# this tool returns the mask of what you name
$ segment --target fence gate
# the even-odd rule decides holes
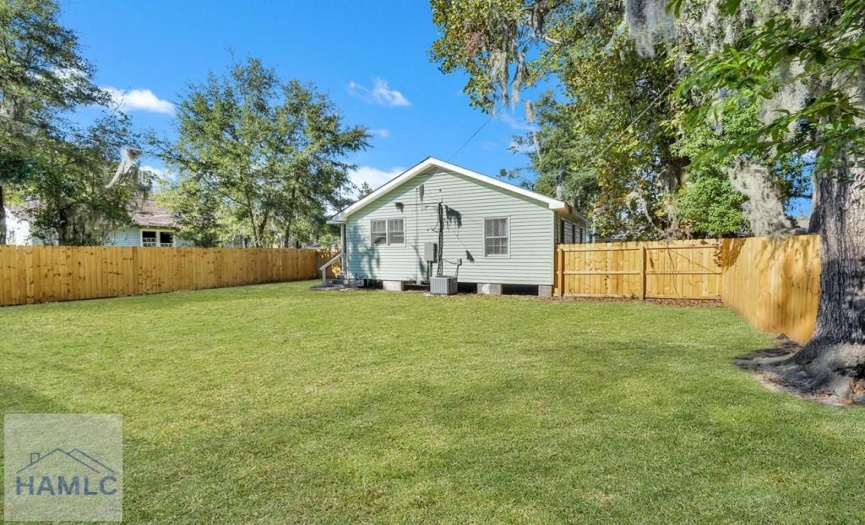
[[[633,242],[586,244],[564,244],[556,246],[555,281],[556,293],[561,296],[695,299],[721,299],[721,289],[720,242],[713,240],[689,240],[668,242]]]

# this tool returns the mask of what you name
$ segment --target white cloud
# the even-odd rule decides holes
[[[165,169],[159,168],[149,165],[141,165],[140,168],[142,170],[148,171],[161,178],[165,176]]]
[[[392,107],[404,107],[411,106],[411,102],[399,91],[389,89],[388,82],[379,78],[375,78],[372,89],[352,81],[348,85],[348,90],[351,95],[360,98],[369,103]]]
[[[127,91],[122,90],[112,87],[101,88],[110,95],[114,104],[117,104],[121,111],[142,111],[160,113],[174,115],[174,104],[166,100],[160,99],[150,89],[135,89]]]
[[[155,177],[155,188],[164,188],[178,181],[178,177],[177,173],[171,170],[150,165],[141,165],[139,169],[151,172]]]
[[[361,166],[349,172],[350,180],[359,188],[365,182],[369,184],[371,188],[376,189],[383,185],[390,180],[403,173],[406,168],[399,167],[395,167],[388,170],[383,170],[368,166]]]
[[[520,131],[538,131],[538,126],[523,119],[518,118],[508,111],[501,112],[501,121],[509,125],[512,129]]]
[[[390,135],[390,131],[387,129],[384,128],[380,129],[370,129],[369,132],[372,135],[377,136],[383,138],[388,138]]]

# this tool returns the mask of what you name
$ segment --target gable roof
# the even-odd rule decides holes
[[[438,168],[456,173],[470,179],[502,189],[514,194],[524,196],[546,205],[552,210],[558,210],[568,213],[575,213],[568,204],[560,200],[554,199],[533,191],[525,189],[479,173],[432,157],[428,158],[386,183],[371,193],[335,215],[328,220],[328,224],[341,224],[346,222],[349,216],[377,200],[402,184],[432,168]]]
[[[144,227],[165,228],[177,228],[177,222],[172,212],[161,206],[155,201],[151,199],[145,199],[140,207],[133,211],[131,218],[135,225]]]
[[[141,204],[131,211],[131,219],[134,225],[142,227],[173,229],[178,228],[177,220],[172,212],[168,209],[162,206],[152,199],[145,199]],[[8,203],[5,206],[6,213],[20,220],[29,222],[33,220],[33,214],[30,208],[38,206],[38,201],[29,201],[27,206],[21,206],[16,204]]]

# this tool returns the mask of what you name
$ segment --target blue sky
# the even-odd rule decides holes
[[[374,134],[371,148],[348,159],[359,167],[353,175],[355,181],[365,180],[376,186],[431,155],[495,177],[502,170],[528,165],[526,158],[507,150],[512,137],[525,126],[517,116],[501,115],[484,125],[491,117],[471,107],[462,91],[465,77],[442,74],[428,58],[428,49],[437,36],[428,3],[422,0],[391,2],[353,1],[308,2],[286,1],[223,2],[182,0],[61,0],[63,23],[78,34],[85,56],[96,64],[98,85],[114,89],[138,128],[171,134],[172,104],[181,97],[188,83],[203,80],[209,71],[224,73],[234,58],[256,56],[283,76],[313,83],[331,98],[348,123],[367,126]],[[483,129],[458,154],[454,153],[483,125]],[[143,164],[161,168],[157,159],[147,158]]]

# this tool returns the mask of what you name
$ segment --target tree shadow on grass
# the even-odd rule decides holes
[[[0,413],[4,414],[23,413],[64,413],[69,411],[67,406],[51,398],[45,396],[34,390],[6,381],[0,381]]]

